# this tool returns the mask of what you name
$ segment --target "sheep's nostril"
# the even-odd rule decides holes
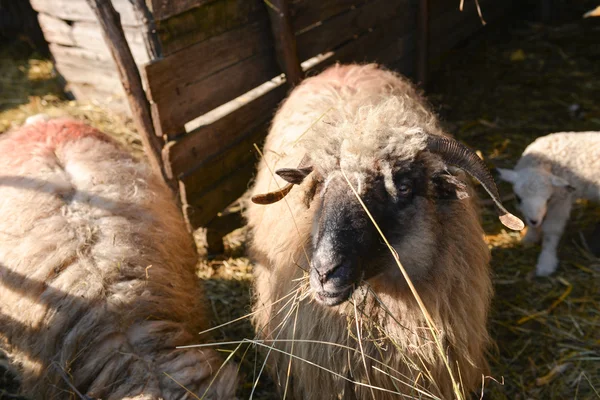
[[[536,226],[538,222],[537,220],[532,220],[534,219],[530,220],[530,223],[534,226]]]

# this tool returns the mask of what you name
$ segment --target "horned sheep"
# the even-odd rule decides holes
[[[522,230],[522,222],[502,208],[493,179],[477,155],[442,132],[436,118],[412,84],[395,73],[370,65],[337,65],[297,86],[276,114],[266,142],[246,212],[250,235],[249,253],[255,264],[255,326],[269,351],[268,358],[275,381],[286,395],[298,399],[374,398],[387,400],[401,395],[453,397],[457,390],[465,394],[479,386],[487,369],[485,353],[490,340],[486,326],[492,290],[489,266],[490,253],[485,243],[472,188],[462,169],[479,180],[495,201],[504,224]],[[392,253],[396,252],[433,322],[431,330]],[[393,248],[390,252],[357,198],[358,195]],[[435,343],[433,332],[437,332],[439,347]]]
[[[170,190],[154,175],[146,164],[135,159],[104,134],[80,122],[64,119],[33,118],[30,124],[0,136],[0,346],[6,352],[20,379],[23,394],[34,398],[171,399],[190,398],[190,394],[215,399],[234,398],[236,370],[229,364],[219,370],[223,362],[214,350],[179,349],[175,347],[199,342],[198,332],[207,328],[209,318],[204,309],[206,301],[195,277],[196,251]]]
[[[557,248],[570,214],[573,202],[577,199],[586,199],[600,203],[600,132],[559,132],[538,138],[525,149],[514,169],[497,169],[500,174],[500,178],[511,183],[516,196],[518,207],[523,214],[528,228],[523,242],[534,243],[542,239],[542,248],[536,267],[536,274],[544,277],[555,272],[559,264]]]

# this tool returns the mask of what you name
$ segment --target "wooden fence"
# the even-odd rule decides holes
[[[145,0],[161,47],[156,56],[151,56],[144,42],[149,22],[141,20],[131,0],[111,0],[121,17],[127,41],[140,70],[147,98],[150,104],[154,132],[164,143],[161,154],[165,175],[179,186],[184,213],[192,228],[209,225],[220,212],[246,190],[257,159],[253,144],[261,142],[276,108],[294,83],[298,82],[304,74],[313,74],[335,62],[378,62],[410,76],[416,75],[416,61],[436,58],[482,27],[474,0],[465,0],[463,12],[459,11],[460,0],[252,0]],[[108,96],[122,94],[122,88],[94,15],[84,0],[31,0],[56,61],[57,69],[80,95]],[[515,0],[478,0],[485,20],[490,22],[509,11]]]

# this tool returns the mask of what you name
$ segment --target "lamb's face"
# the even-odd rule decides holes
[[[433,197],[451,197],[456,199],[456,187],[439,173],[432,174],[421,161],[391,166],[382,165],[374,171],[364,172],[345,172],[348,182],[340,170],[335,170],[322,177],[317,171],[310,182],[305,182],[306,203],[314,210],[312,237],[312,260],[310,270],[310,283],[316,300],[324,305],[334,306],[347,300],[362,280],[367,280],[391,268],[398,269],[389,250],[351,188],[348,181],[357,192],[388,240],[398,252],[400,257],[412,276],[418,277],[427,271],[418,270],[423,266],[418,261],[429,260],[435,246],[435,210]]]
[[[512,183],[519,209],[523,214],[528,225],[535,228],[539,227],[542,223],[546,215],[548,202],[558,187],[570,187],[565,180],[552,174],[548,171],[542,168],[532,168],[530,167],[517,170],[497,169],[500,173],[501,179]]]

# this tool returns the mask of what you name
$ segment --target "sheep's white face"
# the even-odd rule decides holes
[[[542,223],[546,214],[548,202],[557,187],[570,187],[567,181],[550,173],[546,170],[541,168],[525,168],[517,170],[504,169],[498,168],[501,179],[513,184],[513,190],[516,196],[519,210],[522,212],[528,225],[532,227],[539,227]]]

